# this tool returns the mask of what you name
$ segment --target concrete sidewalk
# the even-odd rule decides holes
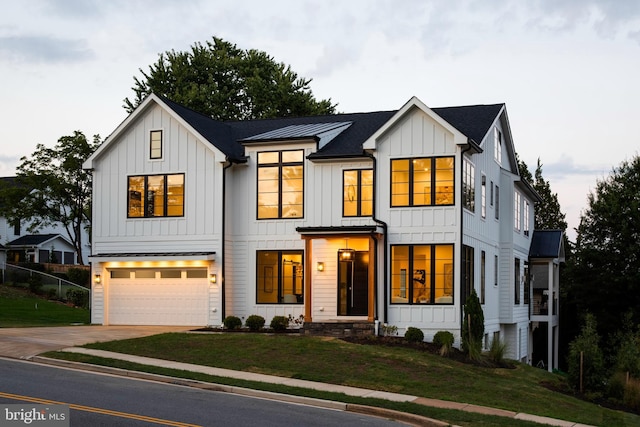
[[[62,348],[60,351],[85,354],[94,356],[126,361],[139,364],[206,374],[208,375],[289,386],[343,394],[357,397],[382,399],[399,402],[411,402],[437,408],[450,409],[504,417],[561,427],[593,427],[588,425],[523,413],[519,413],[499,409],[401,394],[339,385],[335,385],[303,380],[204,366],[105,351],[76,347]],[[406,414],[405,421],[410,422],[416,422],[420,425],[445,426],[450,424],[426,418]],[[322,401],[317,399],[311,399],[315,405],[345,410],[353,410],[360,405],[349,405],[337,402]],[[388,411],[369,407],[360,407],[358,411],[373,414],[377,411],[380,416],[389,416]],[[38,362],[67,366],[69,362],[63,362],[58,360],[37,357],[32,359]],[[279,395],[281,400],[310,403],[307,398]],[[214,387],[214,389],[239,393],[240,389],[236,387]],[[252,391],[248,392],[245,388],[240,394],[260,395],[266,392]],[[394,412],[395,419],[401,419],[401,414]],[[272,399],[276,394],[267,393]],[[175,383],[175,377],[168,380]]]

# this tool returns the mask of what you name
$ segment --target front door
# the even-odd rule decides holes
[[[367,251],[347,251],[341,250],[338,254],[338,315],[343,316],[364,316],[368,315],[368,261],[369,256]]]

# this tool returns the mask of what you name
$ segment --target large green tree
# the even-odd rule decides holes
[[[39,143],[30,157],[22,157],[13,185],[0,189],[0,197],[3,201],[1,213],[11,222],[26,221],[30,232],[35,232],[46,226],[59,224],[63,226],[76,251],[79,264],[85,264],[82,257],[83,239],[83,229],[91,226],[91,173],[82,169],[82,164],[100,144],[100,136],[94,136],[93,141],[89,141],[81,131],[75,131],[73,135],[61,137],[52,149]]]
[[[129,113],[151,93],[156,93],[201,113],[220,120],[239,120],[296,116],[331,114],[335,113],[335,106],[330,99],[319,101],[315,99],[309,86],[312,80],[300,77],[289,66],[277,62],[266,53],[258,50],[241,50],[236,45],[215,37],[211,41],[207,41],[204,45],[198,42],[191,46],[191,51],[177,52],[173,50],[161,53],[157,62],[149,67],[149,72],[141,70],[142,78],[134,77],[135,84],[132,88],[136,95],[133,100],[125,99],[125,108]]]
[[[640,325],[640,157],[636,156],[632,160],[622,162],[619,167],[613,169],[609,176],[597,182],[595,190],[588,195],[588,208],[582,213],[580,224],[577,230],[577,238],[575,252],[575,268],[573,272],[575,283],[572,290],[579,312],[589,311],[596,316],[599,328],[603,335],[611,335],[622,328],[623,313],[630,312],[633,324]]]

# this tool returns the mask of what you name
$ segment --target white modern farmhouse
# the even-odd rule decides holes
[[[431,109],[414,97],[397,111],[231,122],[215,121],[157,95],[151,95],[119,126],[83,166],[93,172],[93,229],[92,250],[93,286],[92,322],[97,324],[220,325],[225,316],[262,315],[268,323],[274,315],[304,317],[305,334],[330,324],[342,329],[364,328],[372,332],[381,324],[397,326],[401,334],[409,326],[421,328],[429,341],[438,330],[450,330],[459,342],[464,301],[474,287],[481,301],[485,318],[485,347],[495,338],[507,343],[508,357],[534,364],[534,334],[544,331],[542,360],[549,368],[557,366],[558,302],[557,264],[563,260],[561,231],[533,231],[535,192],[519,175],[508,118],[504,104]],[[537,270],[532,283],[530,270],[534,262]],[[532,245],[540,256],[529,254]]]

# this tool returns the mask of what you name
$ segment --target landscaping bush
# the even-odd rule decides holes
[[[89,293],[88,292],[76,289],[69,289],[66,294],[67,301],[71,303],[76,307],[87,308],[89,307],[88,300]]]
[[[623,401],[626,406],[636,411],[636,412],[640,412],[640,381],[631,377],[624,387],[624,397]]]
[[[461,343],[462,351],[469,356],[472,360],[476,360],[481,356],[482,346],[482,342],[484,335],[484,315],[478,298],[475,289],[472,289],[470,294],[465,303],[464,308],[464,312],[463,325],[461,333]]]
[[[29,277],[28,282],[29,290],[34,293],[36,294],[40,294],[43,286],[41,276],[38,274],[34,274]]]
[[[246,319],[245,324],[251,331],[257,331],[263,328],[265,324],[265,320],[262,316],[256,315],[251,315]]]
[[[276,331],[282,331],[287,329],[289,322],[289,318],[284,316],[274,316],[271,321],[270,324],[270,328]]]
[[[500,339],[494,338],[491,343],[489,351],[489,357],[494,363],[498,364],[502,364],[504,361],[504,356],[506,352],[506,343],[502,342]]]
[[[424,341],[424,333],[418,328],[412,327],[408,327],[406,331],[404,336],[407,341],[412,342],[420,342]]]
[[[224,327],[231,330],[238,329],[242,326],[242,321],[239,317],[235,316],[227,316],[223,321]]]
[[[76,268],[70,268],[67,272],[68,277],[70,281],[74,283],[82,286],[89,287],[90,285],[90,274],[91,276],[90,270],[86,269]]]
[[[452,333],[448,331],[439,331],[434,335],[433,343],[440,346],[440,356],[447,356],[450,354],[454,341],[454,337]]]

